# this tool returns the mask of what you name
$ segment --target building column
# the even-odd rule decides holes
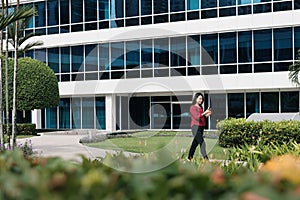
[[[35,124],[36,124],[36,129],[41,129],[42,127],[42,121],[41,123],[42,119],[40,118],[42,118],[41,114],[41,110],[34,109],[36,110],[31,111],[32,119],[32,123]]]
[[[116,131],[116,95],[114,94],[110,94],[112,95],[106,95],[105,100],[105,106],[106,124],[106,130],[109,131]]]

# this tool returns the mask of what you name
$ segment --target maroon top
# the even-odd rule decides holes
[[[195,125],[198,126],[205,126],[206,124],[205,116],[202,116],[203,112],[204,112],[202,107],[196,105],[192,105],[190,108],[191,120],[191,127]]]

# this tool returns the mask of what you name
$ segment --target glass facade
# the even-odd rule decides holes
[[[300,49],[300,27],[287,27],[283,28],[267,29],[248,31],[209,34],[174,37],[106,43],[81,45],[77,46],[42,49],[33,50],[29,55],[48,64],[54,70],[60,82],[71,81],[81,81],[111,79],[123,79],[157,77],[188,76],[215,74],[256,73],[267,72],[287,71],[290,64],[294,61],[297,50]]]
[[[289,66],[296,61],[297,52],[300,48],[300,26],[286,25],[282,27],[262,28],[251,30],[226,30],[218,32],[198,34],[162,37],[109,42],[93,43],[68,46],[61,46],[42,49],[36,49],[26,52],[24,56],[29,56],[46,63],[55,73],[60,82],[124,79],[133,79],[182,76],[192,76],[230,74],[252,74],[257,73],[287,71]],[[38,15],[31,18],[31,23],[26,27],[26,32],[33,32],[43,35],[58,34],[153,24],[192,20],[244,15],[251,15],[300,9],[300,0],[226,0],[222,1],[212,0],[89,0],[47,0],[30,3],[37,9]],[[140,96],[134,97],[117,94],[116,103],[116,111],[117,129],[189,129],[189,109],[191,96],[177,96]],[[228,90],[228,92],[214,94],[209,91],[204,95],[213,102],[214,114],[209,118],[207,127],[215,128],[217,121],[228,117],[245,118],[254,113],[299,112],[299,92],[276,88],[272,90],[256,89],[252,91],[240,91]],[[43,127],[48,128],[72,129],[70,128],[88,129],[92,128],[106,129],[106,118],[105,97],[92,96],[91,97],[61,98],[58,108],[48,108],[43,111]]]
[[[42,34],[53,34],[103,29],[161,23],[190,20],[232,16],[257,14],[261,13],[285,11],[296,9],[300,9],[300,5],[299,0],[282,0],[284,1],[272,0],[265,1],[257,0],[224,0],[220,1],[214,0],[96,0],[73,0],[69,1],[63,0],[46,0],[48,1],[30,3],[37,9],[38,15],[33,18],[34,23],[27,29]]]

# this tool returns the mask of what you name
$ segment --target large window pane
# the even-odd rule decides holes
[[[129,101],[129,105],[130,123],[130,129],[146,129],[150,128],[150,119],[149,115],[150,105],[150,101],[149,97],[131,97]]]
[[[37,2],[39,3],[35,3],[35,8],[38,14],[39,15],[35,16],[35,27],[41,27],[46,26],[46,15],[45,2]]]
[[[110,17],[111,19],[118,18],[123,18],[124,16],[124,5],[123,7],[124,1],[122,0],[110,0],[110,12],[111,10]]]
[[[136,68],[134,69],[139,69],[140,65],[140,46],[139,41],[134,41],[130,42],[126,42],[126,69],[131,69]]]
[[[126,17],[138,16],[139,14],[139,0],[126,0],[125,9]]]
[[[72,109],[72,128],[77,129],[75,128],[80,129],[81,127],[81,99],[79,98],[72,98],[71,102],[72,104],[71,103]]]
[[[251,31],[247,31],[245,32],[239,32],[238,35],[238,61],[239,63],[243,63],[252,62],[252,33]]]
[[[66,99],[60,99],[59,112],[59,128],[70,128],[70,99],[68,98],[64,98]]]
[[[251,1],[253,0],[238,0],[238,5],[251,4]]]
[[[99,0],[99,16],[100,20],[107,19],[109,19],[109,0]]]
[[[58,25],[59,24],[59,20],[57,19],[59,19],[58,8],[58,0],[48,0],[47,5],[47,12],[48,26],[54,25]]]
[[[255,62],[266,61],[271,61],[272,59],[272,30],[256,30],[258,31],[254,31],[254,60]]]
[[[109,44],[107,43],[103,43],[105,44],[99,44],[99,62],[100,70],[109,70],[110,63],[109,56]]]
[[[221,0],[220,2],[219,0],[219,5],[220,7],[227,6],[232,6],[236,5],[236,0]]]
[[[195,10],[199,9],[199,0],[187,0],[187,10]]]
[[[141,15],[151,15],[152,13],[152,0],[140,0],[141,4]]]
[[[49,48],[48,51],[48,65],[55,73],[59,73],[59,48]]]
[[[294,91],[292,92],[282,92],[280,93],[281,97],[281,112],[299,112],[300,107],[299,106],[299,91]]]
[[[151,124],[151,128],[154,129],[170,129],[171,127],[171,110],[170,103],[152,103],[151,106],[151,118],[152,116]]]
[[[62,73],[66,73],[70,72],[70,48],[68,47],[62,47],[61,50],[61,71]]]
[[[190,127],[190,114],[189,110],[190,108],[190,104],[172,104],[173,106],[173,129],[189,129]]]
[[[171,58],[171,66],[186,66],[186,37],[176,37],[174,38],[170,38],[170,48]]]
[[[83,20],[83,0],[71,0],[71,11],[72,9],[71,16],[71,22],[74,23],[82,22]]]
[[[170,0],[170,12],[172,12],[185,11],[185,1],[183,0]]]
[[[141,67],[144,68],[152,68],[153,64],[153,53],[152,44],[152,40],[142,40],[141,43]]]
[[[56,107],[54,108],[46,108],[46,128],[51,128],[56,129],[57,127],[57,109]]]
[[[82,98],[82,128],[94,128],[94,118],[95,114],[94,103],[94,98],[90,97],[84,97],[86,98]]]
[[[259,113],[259,93],[247,93],[246,96],[246,117],[248,117],[253,113]]]
[[[154,42],[154,67],[168,67],[169,65],[169,45],[168,38],[165,38],[161,39],[155,39]]]
[[[292,42],[292,28],[283,28],[281,29],[274,29],[274,59],[275,61],[282,60],[290,60],[293,58],[292,51],[293,53]]]
[[[295,51],[294,49],[295,56],[295,58],[296,60],[297,52],[300,48],[300,27],[296,27],[294,30],[294,45]]]
[[[85,17],[85,21],[96,21],[97,19],[97,1],[95,0],[86,0],[84,1]]]
[[[83,51],[83,46],[79,45],[81,46],[75,46],[71,47],[72,55],[72,72],[75,72],[84,71],[84,62],[83,64],[84,59],[82,58],[84,58]]]
[[[69,24],[69,1],[67,0],[61,0],[60,3],[60,24]]]
[[[98,71],[98,48],[96,44],[91,44],[93,45],[86,45],[85,48],[85,71]]]
[[[196,65],[200,65],[200,37],[199,35],[196,35],[192,36],[188,36],[187,39],[187,50],[188,64],[189,66]]]
[[[117,70],[124,69],[124,43],[122,42],[117,42],[115,43],[111,43],[111,70]]]
[[[46,63],[46,49],[38,49],[36,50],[35,51],[35,59],[39,60],[45,63]]]
[[[96,128],[101,130],[105,130],[106,128],[106,122],[105,117],[106,119],[105,113],[106,115],[105,110],[105,97],[96,97]]]
[[[221,64],[230,63],[236,63],[237,59],[236,52],[236,33],[222,33],[224,34],[220,34],[220,55],[220,62]]]
[[[154,10],[154,14],[165,13],[169,12],[168,11],[168,0],[153,0]]]
[[[242,93],[229,93],[228,96],[228,117],[240,118],[244,117],[244,94]]]
[[[217,0],[201,0],[201,8],[203,9],[208,8],[212,8],[217,7]]]
[[[202,65],[213,64],[217,64],[218,62],[218,35],[216,34],[211,34],[209,35],[202,35],[201,38],[201,48],[202,46],[201,53],[201,57]]]
[[[263,92],[265,93],[261,93],[261,112],[264,113],[278,113],[279,111],[279,93],[277,92]]]

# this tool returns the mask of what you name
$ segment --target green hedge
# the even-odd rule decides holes
[[[285,120],[278,122],[273,122],[268,120],[257,122],[252,121],[246,122],[246,120],[242,118],[238,119],[231,119],[226,119],[222,121],[218,122],[217,127],[220,132],[220,136],[219,141],[220,146],[225,147],[242,146],[246,144],[251,145],[256,144],[257,140],[261,140],[263,143],[278,142],[282,144],[287,142],[294,141],[300,143],[300,121]]]
[[[277,177],[272,180],[267,172],[227,174],[221,168],[206,162],[201,165],[197,165],[192,162],[185,163],[176,161],[163,169],[147,173],[128,173],[116,170],[98,161],[92,161],[85,159],[80,163],[68,162],[58,158],[24,158],[21,153],[14,151],[9,151],[0,154],[0,199],[12,200],[15,199],[47,199],[63,200],[67,199],[78,200],[108,199],[121,200],[159,200],[172,199],[176,200],[197,199],[201,200],[262,199],[299,199],[300,194],[297,189],[300,178],[300,176],[288,177]],[[145,162],[137,158],[125,157],[121,156],[110,157],[112,161],[128,163],[121,169],[130,171],[137,168],[143,168],[149,166],[150,158]],[[292,174],[299,173],[299,170],[290,170],[293,166],[293,161],[288,160],[284,162],[291,165],[288,172]],[[277,162],[274,164],[282,164]]]
[[[36,126],[36,124],[26,123],[28,124],[17,124],[17,135],[37,135]],[[7,130],[6,129],[7,125],[5,124],[3,124],[3,131],[5,135],[7,134]],[[12,129],[12,125],[10,124],[9,123],[10,130]]]

